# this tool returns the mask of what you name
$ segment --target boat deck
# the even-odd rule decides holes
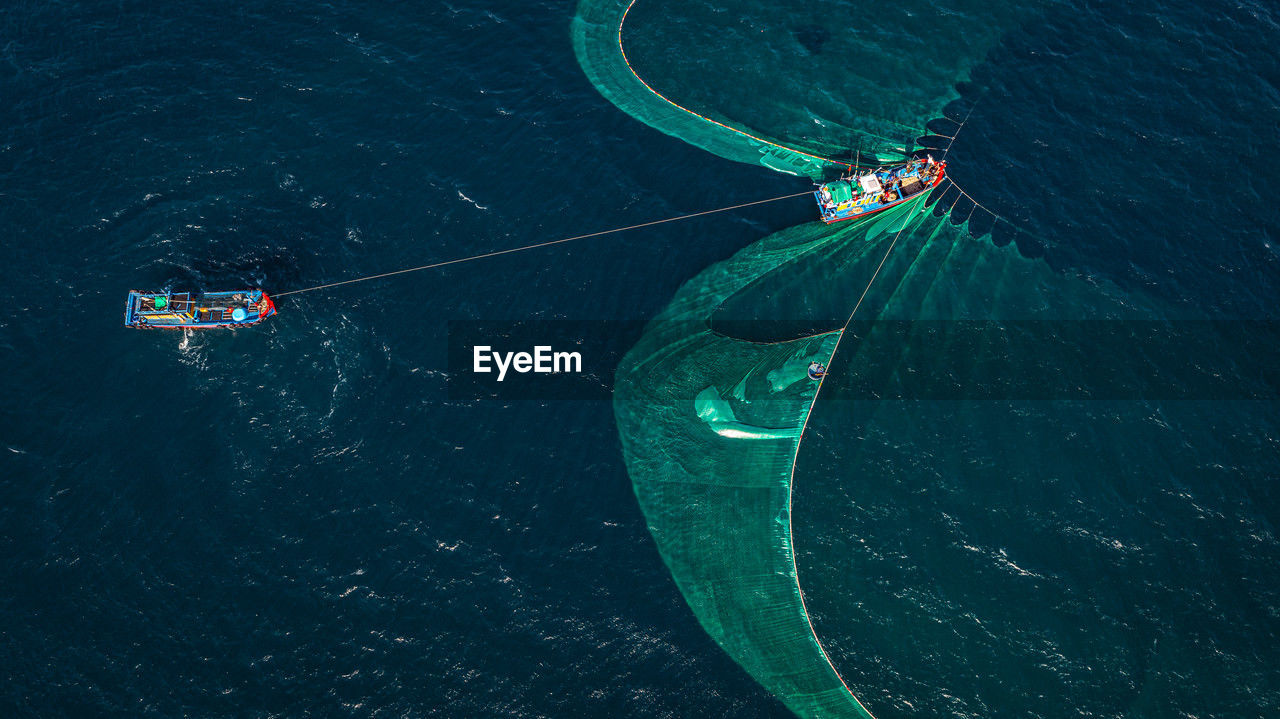
[[[945,174],[945,162],[935,163],[931,159],[927,162],[915,160],[893,168],[881,169],[859,176],[843,178],[823,185],[815,192],[823,221],[829,224],[835,222],[867,216],[896,205],[937,185]]]
[[[276,310],[269,297],[261,291],[240,291],[205,293],[153,293],[130,291],[124,322],[131,327],[181,328],[199,328],[229,326],[242,326],[255,323],[273,314]],[[237,321],[235,314],[238,309],[243,313]]]

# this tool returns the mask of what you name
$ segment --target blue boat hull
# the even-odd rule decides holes
[[[274,303],[266,293],[260,290],[244,290],[203,293],[155,293],[133,290],[128,295],[125,314],[125,326],[141,329],[204,329],[246,327],[254,325],[277,313]]]
[[[917,161],[883,171],[873,173],[882,187],[882,192],[866,192],[846,178],[822,185],[814,194],[820,210],[822,220],[828,224],[866,217],[891,208],[939,185],[945,176],[946,162],[925,164]]]

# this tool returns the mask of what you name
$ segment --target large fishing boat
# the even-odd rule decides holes
[[[930,157],[924,160],[915,159],[901,165],[843,178],[823,184],[814,193],[818,203],[823,221],[828,224],[867,216],[904,202],[913,196],[937,186],[945,175],[946,162],[936,162]]]
[[[153,293],[134,290],[129,292],[125,315],[125,326],[137,328],[198,329],[251,326],[274,314],[276,310],[271,298],[261,290],[241,290],[221,292],[165,292]]]

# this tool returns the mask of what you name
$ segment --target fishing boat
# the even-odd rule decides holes
[[[276,310],[271,298],[264,291],[255,289],[218,292],[162,292],[156,293],[133,290],[129,292],[125,315],[125,325],[133,328],[194,329],[252,326],[274,314]]]
[[[823,184],[814,193],[818,203],[822,219],[827,224],[863,217],[888,209],[938,185],[945,175],[946,162],[936,162],[930,157],[925,160],[915,159],[901,165],[843,178]]]

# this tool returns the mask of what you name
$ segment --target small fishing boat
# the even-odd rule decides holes
[[[936,162],[930,157],[925,160],[915,159],[901,165],[843,178],[823,184],[814,193],[818,203],[823,221],[828,224],[868,216],[899,204],[938,185],[945,175],[946,162]]]
[[[269,296],[261,290],[241,290],[221,292],[167,292],[153,293],[134,290],[129,292],[125,315],[125,325],[133,328],[198,329],[252,326],[277,312]]]

